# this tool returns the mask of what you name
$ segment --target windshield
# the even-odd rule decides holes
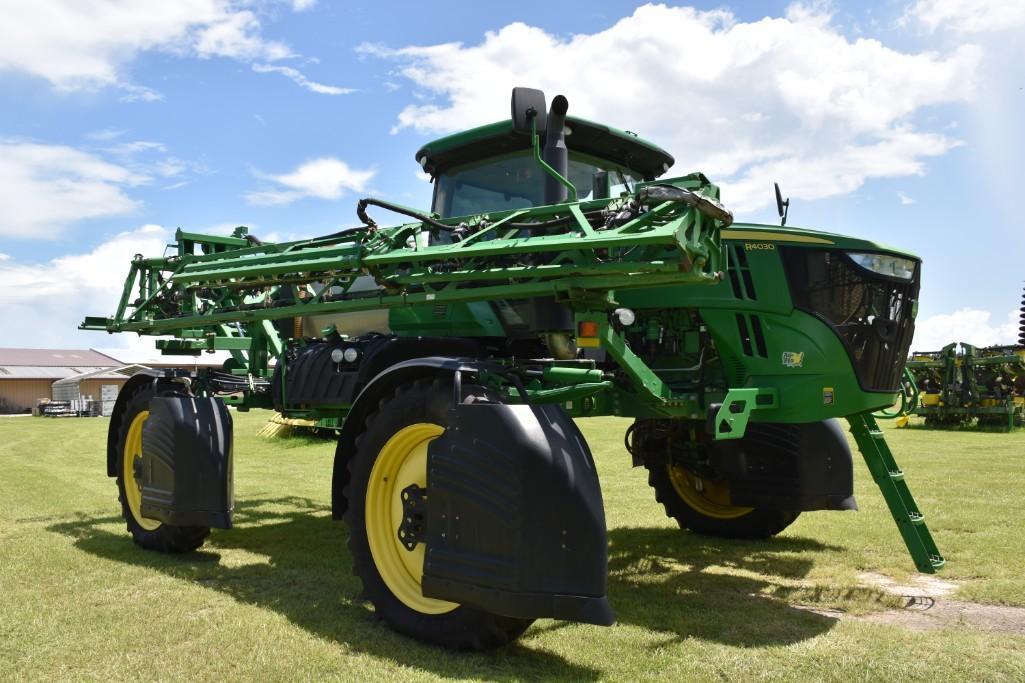
[[[531,151],[528,150],[458,168],[440,175],[436,182],[433,210],[444,217],[461,216],[523,208],[542,205],[546,173],[534,158]],[[610,196],[616,196],[640,179],[639,174],[611,163],[571,152],[569,162],[569,179],[576,188],[579,200],[591,199],[595,174],[600,171],[608,171],[611,188]]]

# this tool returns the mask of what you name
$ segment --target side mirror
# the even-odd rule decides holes
[[[545,94],[541,90],[516,86],[512,91],[511,104],[511,116],[514,130],[530,134],[532,127],[531,122],[534,121],[536,130],[539,134],[547,129],[547,110]]]
[[[774,183],[775,195],[779,217],[781,218],[781,227],[785,227],[789,206],[789,197],[784,201],[778,183]]]

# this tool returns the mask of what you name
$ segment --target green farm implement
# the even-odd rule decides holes
[[[911,416],[923,417],[925,427],[964,427],[973,425],[1008,430],[1025,425],[1025,345],[979,348],[963,342],[950,344],[935,352],[915,352],[908,362],[898,410],[879,413],[883,417],[896,417],[898,426],[905,426]]]
[[[808,230],[732,222],[715,186],[701,173],[663,179],[674,158],[633,134],[567,115],[568,101],[559,95],[548,109],[542,92],[518,87],[512,94],[512,118],[428,143],[415,157],[434,182],[433,206],[424,212],[368,197],[357,204],[360,225],[333,234],[285,243],[264,243],[240,227],[231,237],[178,232],[170,254],[134,259],[115,315],[84,320],[83,329],[153,335],[165,355],[229,350],[231,358],[221,369],[137,375],[124,385],[108,429],[107,475],[116,478],[124,517],[136,544],[171,553],[196,550],[213,528],[230,528],[232,520],[232,421],[229,409],[265,408],[339,432],[331,487],[333,516],[346,522],[354,569],[378,615],[402,633],[451,647],[487,648],[510,641],[540,616],[607,625],[614,617],[607,596],[607,541],[602,498],[591,454],[573,418],[614,415],[632,418],[624,443],[634,465],[645,468],[656,498],[684,529],[720,537],[765,538],[780,533],[804,511],[854,509],[852,455],[838,418],[846,419],[920,572],[933,572],[944,563],[872,414],[896,401],[912,336],[921,265],[915,256],[864,240]],[[369,213],[403,215],[400,226],[381,226]]]
[[[1025,295],[1023,295],[1021,310],[1019,344],[981,348],[962,342],[948,344],[936,352],[913,352],[905,367],[905,375],[896,406],[876,412],[877,417],[895,420],[898,427],[908,426],[911,416],[924,417],[924,426],[931,428],[960,428],[974,426],[996,429],[1009,430],[1025,425]]]

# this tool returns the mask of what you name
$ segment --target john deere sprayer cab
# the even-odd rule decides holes
[[[170,255],[135,259],[114,317],[85,319],[82,328],[163,336],[155,344],[169,355],[228,349],[233,357],[221,370],[134,376],[123,388],[110,423],[106,473],[116,479],[124,517],[137,545],[179,553],[200,547],[212,527],[230,529],[232,517],[232,417],[228,409],[271,408],[287,416],[333,422],[340,430],[331,484],[333,517],[346,520],[353,565],[377,614],[402,633],[447,646],[485,648],[513,640],[537,617],[610,625],[614,614],[606,596],[608,542],[595,462],[573,418],[612,415],[631,417],[623,454],[646,471],[656,499],[684,530],[724,537],[764,538],[778,534],[806,510],[853,510],[851,453],[837,417],[846,419],[920,572],[932,572],[944,563],[870,413],[893,403],[901,381],[918,298],[920,260],[910,254],[841,235],[732,222],[715,186],[701,173],[662,179],[674,161],[668,153],[636,136],[567,115],[567,99],[519,87],[512,94],[512,118],[426,144],[415,157],[434,182],[433,207],[424,212],[370,198],[358,202],[359,227],[289,243],[263,243],[240,228],[232,238],[179,232]],[[384,228],[369,213],[402,215],[404,224]]]

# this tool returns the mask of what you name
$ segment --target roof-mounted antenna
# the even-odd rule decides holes
[[[785,227],[788,213],[790,200],[789,197],[784,201],[778,183],[774,183],[775,195],[777,206],[779,216],[781,220],[781,227]]]

